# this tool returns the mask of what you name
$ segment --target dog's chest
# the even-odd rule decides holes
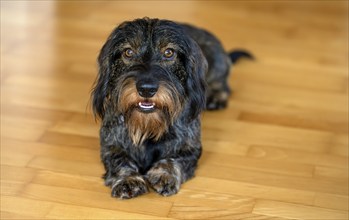
[[[145,174],[153,164],[162,159],[165,155],[165,150],[166,146],[161,145],[161,143],[155,143],[151,141],[146,141],[141,145],[143,146],[138,146],[130,145],[127,150],[126,148],[128,154],[137,164],[140,170],[140,174]]]

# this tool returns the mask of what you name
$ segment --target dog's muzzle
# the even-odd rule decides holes
[[[155,102],[152,102],[151,99],[157,92],[159,88],[159,84],[156,81],[149,79],[141,80],[139,80],[136,84],[136,88],[139,95],[139,96],[143,98],[143,100],[138,103],[138,107],[140,111],[147,113],[152,112],[154,111],[156,107]]]

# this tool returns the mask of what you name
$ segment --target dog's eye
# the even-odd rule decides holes
[[[169,48],[167,48],[164,52],[163,54],[164,58],[169,59],[173,58],[175,54],[175,51],[173,49]]]
[[[134,55],[134,51],[132,49],[128,48],[126,50],[125,48],[124,55],[124,56],[128,58],[132,58]]]

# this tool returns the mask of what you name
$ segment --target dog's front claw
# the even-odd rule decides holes
[[[138,175],[132,175],[134,176],[130,176],[124,177],[115,181],[111,188],[112,188],[112,196],[115,197],[122,199],[128,199],[133,198],[146,193],[148,192],[148,188],[146,183],[142,176]]]
[[[178,176],[169,173],[165,171],[163,172],[154,169],[149,171],[147,175],[147,179],[151,187],[159,194],[163,196],[169,196],[175,194],[179,191],[180,185],[181,184]]]

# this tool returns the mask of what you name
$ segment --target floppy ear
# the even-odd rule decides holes
[[[206,104],[206,86],[205,77],[208,67],[207,61],[197,43],[191,40],[190,47],[190,55],[188,58],[187,70],[188,76],[187,84],[188,102],[190,110],[190,118],[195,119],[201,112],[205,108]]]
[[[99,117],[103,119],[105,112],[107,102],[107,98],[109,94],[109,83],[112,72],[111,62],[113,55],[112,51],[112,47],[111,43],[112,39],[111,36],[107,41],[102,48],[97,60],[98,62],[99,72],[94,84],[94,87],[91,94],[92,102],[92,106],[95,117]]]

